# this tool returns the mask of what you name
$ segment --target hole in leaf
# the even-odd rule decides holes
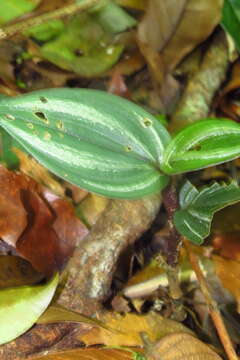
[[[200,144],[196,144],[191,150],[200,151],[201,149],[202,148]]]
[[[143,118],[143,123],[145,127],[149,127],[152,126],[152,121],[150,119],[146,118],[144,120]]]
[[[76,49],[78,50],[74,50],[76,51],[74,52],[76,56],[80,57],[84,55],[84,54],[83,50],[79,49]]]
[[[34,114],[39,118],[45,122],[48,123],[48,119],[47,118],[43,112],[35,112]]]
[[[124,150],[127,152],[129,152],[133,150],[131,146],[129,145],[128,145],[124,147]]]
[[[47,98],[43,97],[45,96],[40,96],[40,98],[39,98],[42,103],[47,103],[48,102]]]

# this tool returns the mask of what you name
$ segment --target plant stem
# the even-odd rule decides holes
[[[178,198],[176,188],[176,182],[174,177],[171,183],[163,192],[163,203],[167,212],[168,218],[168,223],[170,231],[170,233],[168,241],[166,254],[168,266],[169,265],[173,267],[177,266],[178,260],[178,256],[179,250],[181,243],[181,237],[179,233],[177,231],[174,224],[173,220],[174,214],[178,207]]]
[[[167,212],[168,218],[168,224],[170,232],[166,246],[166,250],[165,254],[166,258],[166,271],[168,279],[169,289],[170,295],[172,299],[177,300],[182,297],[182,292],[179,283],[179,278],[178,274],[179,272],[177,267],[179,255],[179,250],[181,243],[181,236],[177,231],[174,224],[173,219],[174,214],[178,207],[178,198],[176,188],[176,179],[173,176],[171,184],[163,191],[163,203]],[[177,313],[179,310],[177,308]]]
[[[60,18],[71,15],[78,11],[84,11],[92,7],[97,4],[100,0],[83,0],[83,1],[75,3],[69,5],[53,11],[41,14],[31,18],[22,20],[17,23],[4,26],[4,27],[0,28],[0,40],[7,38],[16,34],[16,33],[20,33],[34,26],[39,25],[48,21]]]
[[[203,274],[199,264],[198,256],[192,252],[188,242],[184,245],[186,246],[188,254],[192,267],[196,274],[202,292],[205,298],[209,311],[211,317],[216,328],[218,334],[229,360],[237,360],[238,358],[234,349],[231,341],[228,334],[220,312],[218,308],[218,305],[211,295],[211,291],[209,286]]]

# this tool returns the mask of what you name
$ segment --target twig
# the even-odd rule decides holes
[[[67,6],[61,8],[54,11],[49,12],[27,19],[22,20],[15,24],[6,25],[0,29],[0,40],[10,37],[16,34],[16,33],[20,33],[34,26],[39,25],[48,21],[68,16],[78,11],[84,11],[92,7],[97,4],[100,0],[84,0],[79,3],[77,2]]]
[[[218,334],[229,360],[239,360],[234,349],[231,341],[228,334],[216,301],[212,297],[210,288],[205,278],[199,265],[199,261],[198,256],[193,253],[187,241],[185,244],[192,267],[196,274],[202,292],[205,298],[208,307],[210,315],[216,328]]]

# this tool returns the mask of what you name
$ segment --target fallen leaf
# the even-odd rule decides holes
[[[6,289],[0,290],[0,316],[1,320],[0,325],[0,344],[3,344],[16,338],[26,331],[36,322],[39,317],[45,310],[51,301],[56,289],[58,282],[58,274],[56,274],[50,281],[45,284],[36,286],[26,286]]]
[[[141,333],[146,333],[150,341],[153,342],[169,334],[177,332],[185,332],[191,334],[193,333],[180,323],[165,318],[155,313],[146,314],[146,315],[127,314],[123,316],[115,313],[108,313],[101,320],[110,328],[117,331],[116,333],[100,328],[94,328],[80,338],[87,345],[103,344],[109,346],[142,346],[143,344],[141,336]]]
[[[156,344],[150,347],[150,349],[147,353],[146,356],[148,360],[202,360],[200,359],[209,360],[221,360],[220,356],[216,353],[208,346],[196,338],[189,334],[183,333],[175,333],[170,335],[166,336],[162,339]]]
[[[123,50],[123,46],[120,44],[114,43],[114,35],[106,33],[101,25],[97,23],[94,17],[86,14],[81,14],[72,18],[66,26],[64,31],[54,40],[47,43],[41,47],[41,53],[44,58],[64,69],[72,71],[84,77],[94,77],[104,72],[113,66],[119,58]]]
[[[57,195],[63,197],[65,192],[65,190],[63,186],[53,177],[47,169],[40,164],[33,158],[29,155],[17,148],[12,149],[17,156],[20,162],[19,168],[21,172],[29,176],[39,183],[47,187],[51,190]]]
[[[48,275],[57,269],[61,269],[74,250],[76,243],[80,241],[89,231],[76,216],[73,208],[70,203],[47,190],[43,188],[32,179],[22,174],[8,171],[4,166],[0,166],[0,185],[1,191],[0,200],[1,206],[0,215],[0,237],[8,244],[14,248],[16,248],[17,254],[28,260],[32,264],[34,268],[40,272]]]
[[[31,358],[33,360],[132,360],[136,359],[143,360],[144,358],[137,358],[138,353],[136,348],[136,352],[132,350],[105,349],[101,348],[89,348],[87,349],[77,349],[68,351],[58,352],[44,356]],[[138,350],[141,351],[141,349]]]
[[[240,121],[240,105],[238,101],[238,91],[240,87],[240,63],[238,60],[233,66],[231,73],[230,78],[225,87],[221,90],[220,94],[217,99],[216,102],[215,106],[218,108],[221,113],[221,115],[224,115],[236,121]]]
[[[31,285],[35,284],[43,279],[43,275],[34,270],[30,263],[18,257],[14,256],[0,256],[0,270],[1,268],[0,277],[0,289],[3,288],[13,287],[27,285]]]
[[[88,326],[90,325],[91,327],[95,326],[101,327],[107,329],[106,325],[102,322],[96,319],[89,317],[86,316],[74,311],[65,308],[60,305],[56,304],[52,304],[52,305],[48,307],[46,311],[41,315],[37,322],[39,324],[46,324],[62,322],[66,322],[81,323]],[[109,330],[111,331],[111,329],[108,329]]]
[[[90,193],[79,205],[76,209],[77,214],[79,214],[82,219],[90,226],[93,226],[97,221],[101,214],[105,209],[108,203],[109,203],[109,199],[105,197]]]
[[[240,314],[240,263],[237,261],[221,258],[223,257],[217,256],[213,257],[216,273],[220,280],[224,288],[228,290],[234,297],[238,305],[238,311]]]
[[[200,43],[204,41],[212,32],[221,19],[221,12],[223,4],[223,0],[217,0],[213,2],[208,0],[201,0],[197,2],[193,0],[188,1],[184,0],[173,0],[169,1],[159,0],[151,0],[145,16],[139,26],[138,33],[139,40],[144,43],[148,43],[154,50],[161,53],[162,60],[168,71],[172,71],[183,58]],[[194,31],[191,31],[193,26],[193,17],[194,19]]]
[[[179,85],[173,77],[172,72],[184,57],[192,51],[195,47],[208,38],[221,19],[221,12],[223,4],[223,0],[210,1],[206,0],[197,1],[193,0],[173,0],[169,1],[161,0],[150,0],[145,15],[138,28],[138,39],[141,51],[147,62],[151,71],[153,80],[160,88],[159,91],[164,108],[168,109],[176,100],[179,95]],[[192,32],[193,22],[194,17],[194,30]]]
[[[240,232],[225,232],[227,233],[222,233],[213,235],[212,242],[214,249],[223,257],[231,260],[235,260],[240,261]]]

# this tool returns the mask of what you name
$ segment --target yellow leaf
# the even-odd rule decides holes
[[[141,337],[141,333],[146,333],[150,341],[154,342],[169,334],[177,332],[186,332],[192,334],[192,332],[181,324],[172,320],[164,318],[162,316],[155,313],[150,313],[145,315],[127,314],[123,316],[115,313],[108,313],[102,320],[110,328],[116,330],[114,333],[110,331],[100,328],[94,328],[87,333],[81,336],[81,340],[87,345],[102,344],[109,346],[144,346]]]

